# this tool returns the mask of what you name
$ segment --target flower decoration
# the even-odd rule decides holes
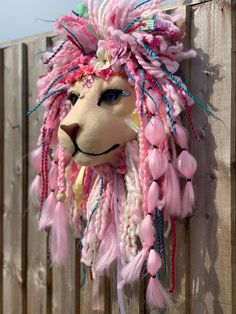
[[[87,75],[89,76],[85,76],[83,80],[83,87],[91,88],[94,81],[94,77],[93,79],[92,75]]]

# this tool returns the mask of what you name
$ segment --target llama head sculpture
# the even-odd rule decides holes
[[[196,56],[194,51],[185,51],[181,39],[182,34],[177,24],[184,21],[181,15],[170,15],[163,13],[158,7],[160,0],[147,1],[137,4],[136,1],[89,0],[86,4],[80,4],[77,10],[59,18],[54,26],[59,40],[52,52],[47,53],[45,63],[47,71],[40,79],[38,85],[39,90],[38,103],[28,114],[32,113],[43,104],[45,111],[37,148],[32,155],[33,164],[38,174],[32,184],[31,197],[39,204],[41,216],[39,223],[40,229],[51,229],[51,255],[53,262],[60,263],[65,261],[67,253],[67,230],[68,220],[72,225],[76,237],[82,244],[81,260],[90,269],[94,280],[103,274],[115,260],[119,260],[118,269],[120,276],[119,289],[125,284],[139,279],[140,272],[145,262],[150,279],[147,288],[147,302],[150,308],[161,308],[169,304],[169,299],[159,280],[159,272],[163,263],[166,270],[164,229],[167,224],[175,235],[175,216],[185,217],[191,212],[194,199],[194,194],[191,180],[196,170],[196,161],[188,151],[188,133],[181,121],[180,113],[186,109],[193,135],[198,137],[189,111],[193,101],[207,112],[213,113],[191,94],[183,82],[180,64],[182,60]],[[170,293],[174,290],[174,271],[171,278]]]

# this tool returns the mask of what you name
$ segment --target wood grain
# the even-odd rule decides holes
[[[190,221],[190,313],[220,313],[228,314],[233,313],[232,304],[232,242],[232,210],[231,203],[232,199],[231,180],[231,132],[232,122],[231,117],[232,111],[231,58],[232,36],[231,11],[229,5],[222,1],[212,1],[207,3],[193,7],[191,23],[192,31],[192,45],[198,50],[198,57],[192,62],[191,73],[192,92],[205,104],[210,103],[216,110],[220,121],[212,118],[207,119],[204,113],[195,106],[193,109],[195,125],[199,126],[202,139],[200,143],[193,143],[192,150],[198,161],[198,169],[195,181],[196,189],[196,209]]]
[[[29,199],[28,210],[28,266],[27,289],[28,295],[27,306],[28,313],[40,314],[39,313],[51,314],[51,299],[50,294],[51,288],[50,273],[50,269],[47,263],[47,234],[44,232],[39,232],[37,220],[39,215],[39,209],[34,206]],[[44,73],[44,69],[42,63],[42,57],[40,54],[36,55],[40,50],[45,50],[47,45],[45,37],[44,36],[28,43],[28,71],[29,79],[28,96],[29,108],[31,108],[35,105],[37,94],[36,84],[38,77]],[[39,134],[40,127],[42,122],[42,107],[31,115],[29,119],[29,151],[31,152],[35,149]],[[29,183],[30,185],[36,175],[35,171],[29,162]],[[29,154],[27,159],[30,159]]]
[[[53,275],[52,304],[52,314],[63,314],[65,313],[70,314],[76,314],[76,303],[75,298],[76,294],[75,291],[80,287],[76,287],[75,266],[76,258],[75,245],[75,241],[71,231],[69,235],[68,252],[68,259],[65,265],[56,267],[57,266],[53,266]]]
[[[3,174],[4,168],[3,166],[4,160],[4,139],[3,141],[4,133],[4,53],[3,49],[0,49],[0,140],[0,173]],[[0,178],[0,268],[2,271],[3,267],[3,216],[4,188],[3,190],[4,184],[4,176],[2,175]],[[3,283],[2,272],[1,270],[0,279],[0,314],[4,313],[3,312],[3,291],[2,287]]]
[[[21,136],[25,133],[25,125],[22,124],[25,120],[22,115],[25,111],[24,97],[23,90],[26,89],[24,74],[25,50],[22,44],[17,44],[19,45],[4,49],[4,118],[5,122],[4,131],[4,140],[5,144],[4,151],[4,194],[3,247],[4,251],[3,258],[3,313],[25,313],[26,292],[25,287],[26,274],[25,251],[26,246],[24,242],[26,239],[26,210],[23,199],[25,195],[26,177],[25,179],[24,170],[27,175],[26,163],[22,160],[26,145],[23,141],[27,140]]]

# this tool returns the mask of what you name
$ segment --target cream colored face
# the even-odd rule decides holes
[[[83,82],[78,82],[73,85],[69,91],[70,97],[74,100],[70,111],[62,122],[59,128],[58,135],[59,142],[66,151],[81,165],[97,165],[107,163],[115,165],[116,155],[125,145],[129,141],[137,138],[137,133],[129,127],[125,120],[130,117],[135,108],[136,97],[133,87],[129,85],[128,81],[120,77],[116,76],[111,78],[106,82],[101,78],[95,78],[91,88],[83,87]],[[114,101],[107,101],[106,95],[112,90],[116,90],[116,96]],[[122,91],[126,91],[123,97]]]

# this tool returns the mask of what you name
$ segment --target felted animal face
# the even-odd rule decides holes
[[[81,165],[96,165],[109,163],[115,166],[116,154],[124,147],[127,142],[136,138],[137,134],[126,121],[131,121],[130,117],[135,108],[136,99],[134,89],[130,85],[126,79],[114,75],[113,77],[106,81],[98,77],[93,77],[92,87],[84,86],[84,81],[79,81],[72,85],[69,91],[68,99],[71,104],[71,108],[69,112],[61,123],[59,128],[58,135],[59,142],[66,151]]]

